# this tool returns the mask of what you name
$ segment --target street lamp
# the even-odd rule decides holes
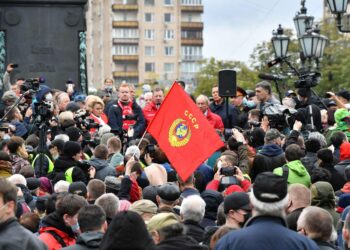
[[[296,31],[297,31],[297,36],[298,38],[302,36],[306,31],[308,27],[312,27],[314,18],[313,16],[307,16],[307,9],[305,6],[305,0],[302,0],[301,3],[301,7],[300,12],[298,12],[294,18],[293,18]]]
[[[303,53],[305,57],[310,59],[315,57],[317,45],[320,39],[320,35],[316,33],[311,29],[309,29],[303,36],[299,38],[299,41],[301,45],[303,52]]]
[[[329,8],[332,14],[336,15],[337,27],[340,32],[346,33],[350,33],[350,30],[348,25],[344,25],[349,23],[349,19],[350,15],[346,13],[347,8],[348,4],[348,0],[327,0]]]
[[[288,49],[289,41],[289,37],[283,34],[283,29],[280,23],[277,31],[273,31],[273,36],[271,40],[274,51],[276,58],[283,58],[286,56]]]

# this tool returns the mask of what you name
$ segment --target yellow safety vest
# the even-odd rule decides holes
[[[48,170],[47,174],[48,173],[49,173],[53,172],[54,168],[54,164],[49,157],[45,154],[44,153],[44,157],[45,155],[49,163]],[[34,169],[35,165],[35,162],[38,158],[40,155],[40,153],[36,155],[32,162],[32,166]]]

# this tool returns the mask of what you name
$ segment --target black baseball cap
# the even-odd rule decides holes
[[[271,172],[265,172],[258,174],[254,182],[253,187],[253,194],[258,201],[264,202],[271,203],[280,201],[286,197],[288,189],[287,186],[287,182],[286,178],[282,177],[283,176],[276,175]]]
[[[177,200],[180,196],[180,194],[181,194],[179,189],[178,186],[172,183],[166,183],[158,187],[157,193],[161,199],[168,201],[173,201]]]
[[[249,196],[247,193],[243,192],[235,192],[225,197],[224,202],[224,213],[226,214],[231,210],[236,210],[240,209],[248,211],[252,210],[251,209]]]

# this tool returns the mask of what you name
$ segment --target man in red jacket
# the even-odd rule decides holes
[[[152,102],[148,103],[143,109],[143,113],[148,125],[150,123],[157,112],[159,110],[160,106],[164,99],[164,92],[162,88],[158,87],[154,88],[152,92],[153,92]]]
[[[224,127],[222,119],[220,116],[210,111],[209,106],[209,99],[207,96],[203,95],[199,95],[196,100],[196,103],[198,107],[203,113],[206,117],[209,122],[214,128],[214,129],[222,131],[224,130]]]
[[[88,205],[87,201],[82,197],[75,194],[67,194],[56,203],[56,211],[50,214],[43,219],[41,228],[39,231],[39,239],[43,241],[47,246],[49,250],[55,250],[60,249],[67,246],[74,245],[76,237],[79,232],[78,215],[78,211],[84,206]]]

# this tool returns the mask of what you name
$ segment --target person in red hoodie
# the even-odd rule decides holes
[[[157,87],[153,89],[152,94],[153,92],[152,102],[148,103],[143,109],[143,113],[146,121],[148,125],[150,123],[159,109],[164,99],[164,92],[162,88],[158,87]]]
[[[47,246],[49,250],[55,250],[60,249],[67,246],[74,245],[76,240],[76,236],[79,232],[78,218],[78,211],[84,206],[88,205],[87,201],[82,197],[75,194],[66,194],[61,198],[57,200],[56,207],[56,211],[48,215],[44,218],[42,222],[42,226],[39,231],[39,239],[43,241]]]
[[[209,122],[214,128],[214,129],[218,130],[222,132],[224,129],[224,125],[221,117],[218,115],[210,111],[209,106],[209,99],[207,96],[203,95],[199,95],[196,100],[196,104],[205,116]]]

